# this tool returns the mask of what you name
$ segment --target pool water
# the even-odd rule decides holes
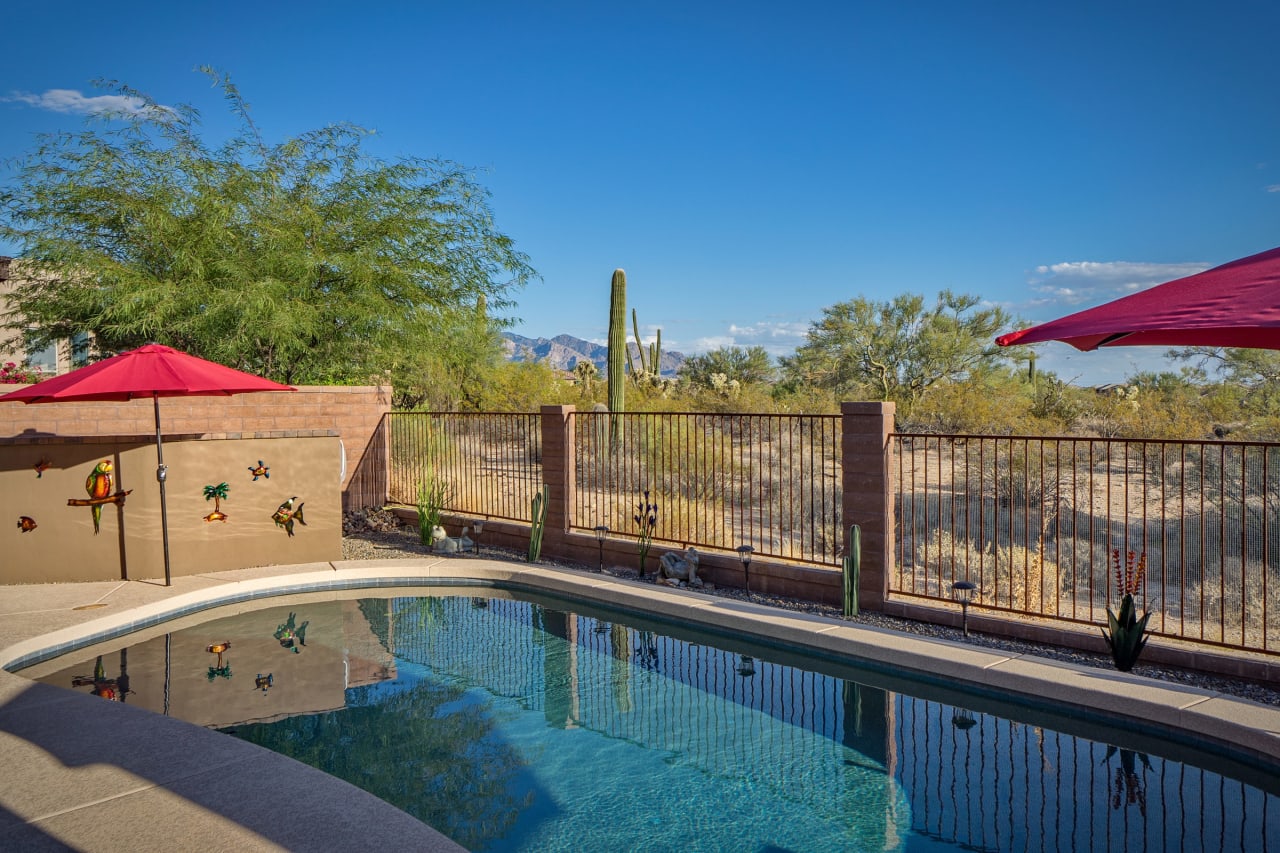
[[[862,670],[547,599],[519,600],[495,592],[493,598],[451,595],[314,602],[242,613],[121,647],[40,675],[42,681],[105,694],[226,731],[344,778],[427,822],[471,850],[838,851],[865,850],[1280,850],[1280,785],[1272,774],[1138,734]]]

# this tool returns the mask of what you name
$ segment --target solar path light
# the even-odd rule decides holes
[[[752,546],[743,544],[736,549],[739,555],[744,571],[744,584],[747,591],[750,592],[749,575],[749,570],[753,552],[754,550]]]
[[[603,572],[603,543],[608,532],[609,528],[605,525],[599,525],[594,528],[599,550],[599,555],[598,572]]]
[[[965,637],[969,636],[967,621],[967,608],[972,602],[976,587],[972,582],[965,580],[952,583],[952,594],[954,599],[961,605],[962,611],[962,620],[963,632]]]

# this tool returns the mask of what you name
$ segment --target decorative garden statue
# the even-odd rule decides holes
[[[698,553],[692,546],[682,553],[678,552],[667,552],[660,557],[657,579],[660,584],[664,582],[673,585],[680,581],[685,581],[691,586],[700,587],[704,584],[697,576],[699,561]]]
[[[431,550],[436,553],[458,553],[461,549],[461,544],[460,540],[449,537],[445,529],[441,526],[436,525],[433,529],[433,539]]]

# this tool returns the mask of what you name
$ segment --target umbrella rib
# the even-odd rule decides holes
[[[1133,332],[1118,332],[1110,335],[1106,337],[1097,344],[1096,347],[1102,347],[1110,345],[1134,334]]]

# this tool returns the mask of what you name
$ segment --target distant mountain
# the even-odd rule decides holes
[[[596,344],[568,335],[559,335],[553,338],[530,338],[512,333],[504,333],[507,358],[512,361],[545,362],[557,369],[569,371],[573,369],[579,361],[589,361],[596,365],[602,375],[606,373],[608,350],[606,346]],[[686,358],[682,353],[664,350],[661,357],[661,376],[675,376]],[[637,348],[633,340],[628,345],[633,359],[638,366]]]

